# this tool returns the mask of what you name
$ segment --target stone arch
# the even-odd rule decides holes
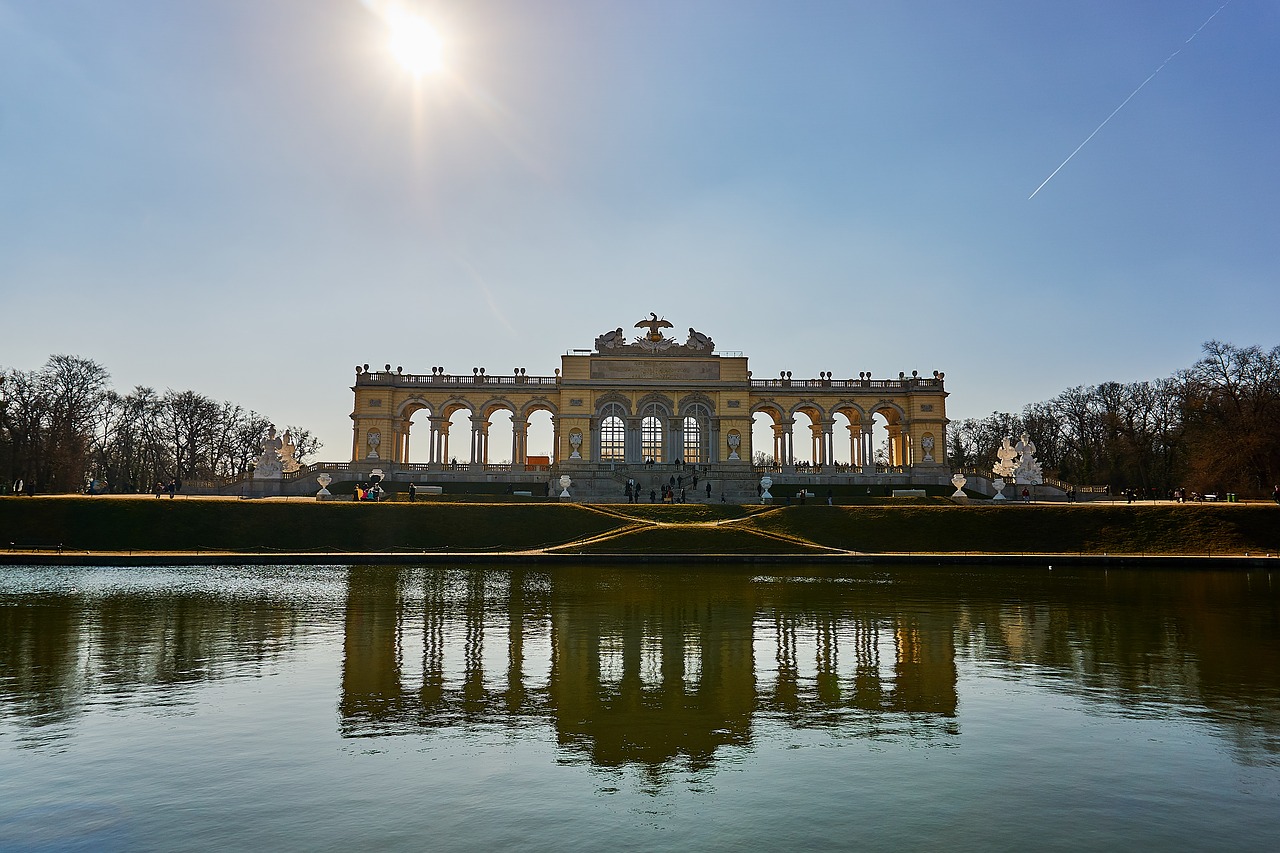
[[[418,395],[414,395],[403,400],[397,407],[395,411],[397,417],[410,418],[419,411],[426,410],[434,412],[436,408],[435,404]]]
[[[652,392],[637,400],[636,412],[639,413],[651,406],[655,406],[663,412],[663,416],[670,417],[675,414],[675,405],[673,401],[669,396],[656,392]]]
[[[683,417],[687,415],[688,411],[695,406],[704,406],[708,415],[715,415],[715,406],[713,400],[708,396],[701,393],[695,392],[683,395],[680,399],[678,406],[678,414]]]
[[[596,398],[595,405],[595,412],[597,417],[601,416],[606,406],[610,404],[616,404],[622,407],[625,417],[631,417],[631,400],[626,396],[616,392],[610,392],[601,395]]]
[[[749,457],[753,463],[757,461],[754,456],[757,452],[772,460],[774,465],[782,465],[785,457],[783,453],[784,447],[781,437],[787,428],[787,424],[790,419],[782,406],[772,400],[758,401],[751,409],[752,420],[750,452],[754,457]],[[763,414],[769,418],[769,423],[755,417]]]
[[[420,448],[426,451],[422,456],[421,461],[427,461],[430,447],[429,440],[411,443],[411,435],[429,435],[430,421],[436,414],[439,406],[420,395],[412,395],[399,403],[394,409],[393,432],[392,442],[395,447],[389,447],[383,452],[389,457],[398,462],[408,462],[412,460],[411,451]],[[414,417],[423,411],[427,414],[415,423]],[[425,426],[427,429],[417,429]]]
[[[833,462],[839,466],[848,465],[856,469],[863,467],[866,454],[865,446],[868,441],[865,434],[871,428],[872,422],[870,416],[862,407],[853,401],[842,400],[831,407]]]
[[[520,408],[519,413],[522,418],[527,421],[532,414],[536,412],[543,411],[548,412],[553,418],[558,416],[558,407],[551,401],[545,398],[538,397],[527,402]]]
[[[872,440],[873,453],[886,449],[884,462],[889,468],[910,465],[912,452],[906,413],[900,404],[892,400],[883,398],[868,407],[868,416],[874,436]]]

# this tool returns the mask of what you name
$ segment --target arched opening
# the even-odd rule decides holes
[[[875,461],[878,470],[897,468],[909,464],[910,452],[907,433],[903,426],[901,414],[895,407],[883,406],[874,411],[871,416],[872,424],[872,443]]]
[[[710,434],[710,409],[702,404],[695,404],[686,408],[682,426],[682,434],[683,444],[681,457],[686,464],[704,464],[710,460],[709,448]]]
[[[448,410],[443,430],[442,461],[449,466],[469,464],[472,460],[473,437],[472,432],[472,414],[470,410],[461,406]]]
[[[792,464],[802,469],[806,469],[820,466],[824,459],[822,425],[822,416],[818,410],[811,408],[796,409],[792,416],[792,436],[791,441],[793,449]]]
[[[554,463],[554,441],[555,431],[553,414],[550,410],[541,407],[526,411],[525,421],[528,425],[524,445],[524,464],[529,465],[538,465]]]
[[[510,464],[515,458],[516,449],[513,444],[514,434],[514,415],[511,409],[504,406],[490,408],[482,439],[482,461],[486,464]]]
[[[751,434],[752,464],[765,467],[782,465],[784,456],[779,437],[782,417],[781,412],[769,407],[763,407],[753,412]]]
[[[403,424],[399,459],[409,463],[430,463],[431,459],[431,424],[432,410],[423,403],[414,402],[405,407],[401,413]]]
[[[852,409],[842,409],[833,414],[832,438],[833,462],[838,470],[850,470],[861,466],[862,424],[860,413]]]
[[[626,427],[625,423],[626,409],[620,403],[610,402],[601,409],[600,416],[598,459],[602,462],[625,462],[625,449]]]

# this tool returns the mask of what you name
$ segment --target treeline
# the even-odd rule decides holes
[[[261,444],[269,426],[268,418],[230,402],[220,402],[194,391],[165,390],[162,394],[141,385],[123,394],[111,388],[109,371],[92,360],[70,355],[53,355],[39,370],[0,370],[0,471],[5,472],[0,493],[8,493],[19,479],[33,492],[79,492],[96,480],[102,490],[114,492],[149,491],[156,482],[210,480],[234,477],[247,473],[261,453]],[[321,445],[307,430],[290,426],[299,462],[314,454]]]
[[[1204,358],[1169,378],[1123,384],[1112,382],[1068,389],[1050,400],[1026,406],[1020,414],[995,413],[984,418],[955,421],[948,428],[948,460],[956,468],[975,466],[989,471],[1002,437],[1030,434],[1046,474],[1072,484],[1111,485],[1113,492],[1129,488],[1161,494],[1180,488],[1201,492],[1235,492],[1245,495],[1269,495],[1280,478],[1280,346],[1266,352],[1257,346],[1244,348],[1212,340],[1203,345]]]

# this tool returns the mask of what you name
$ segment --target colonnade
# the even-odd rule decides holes
[[[875,464],[875,447],[873,425],[869,420],[849,423],[851,465],[864,471]],[[825,419],[811,423],[811,459],[815,465],[829,465],[835,463],[834,436],[835,419]],[[773,457],[779,465],[795,465],[794,435],[795,419],[790,418],[773,423]],[[890,456],[888,463],[893,466],[904,466],[913,464],[908,430],[903,424],[888,423],[886,427],[888,435]]]

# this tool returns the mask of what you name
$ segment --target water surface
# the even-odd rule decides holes
[[[0,850],[413,849],[456,850],[857,849],[1280,849],[1280,593],[1267,573],[915,568],[822,570],[580,567],[575,568],[279,567],[0,569]]]

